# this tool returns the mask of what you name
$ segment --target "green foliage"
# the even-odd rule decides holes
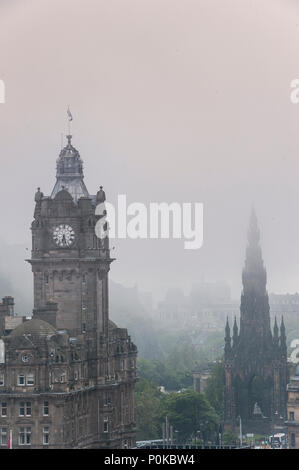
[[[192,371],[199,363],[206,363],[207,356],[204,352],[204,345],[192,344],[192,338],[182,333],[178,334],[170,333],[166,336],[167,352],[166,357],[156,360],[138,359],[138,375],[140,379],[136,387],[136,410],[137,440],[158,439],[162,437],[162,424],[167,413],[170,423],[176,431],[175,435],[181,442],[189,439],[215,442],[218,436],[218,428],[222,410],[222,401],[224,374],[224,368],[222,363],[216,363],[208,380],[205,394],[200,394],[192,391],[193,380]],[[214,350],[215,341],[220,341],[219,337],[208,338],[209,347]],[[180,393],[174,393],[164,394],[159,391],[158,386],[164,386],[167,391],[180,391]],[[176,337],[181,339],[173,343]]]
[[[166,415],[168,415],[169,422],[178,433],[178,440],[183,442],[198,436],[204,440],[210,440],[214,441],[219,425],[219,419],[215,411],[208,402],[204,395],[190,390],[179,393],[171,393],[165,396],[162,405],[163,415],[162,419],[164,420]]]
[[[204,394],[210,404],[216,411],[219,417],[222,417],[223,409],[223,403],[224,381],[224,366],[223,362],[219,362],[214,365],[212,370],[211,375],[207,380],[207,382]]]
[[[162,431],[160,418],[161,414],[162,401],[163,397],[161,392],[158,390],[157,386],[144,379],[140,379],[136,384],[135,393],[135,413],[137,432],[136,436],[138,440],[157,439],[161,438]]]
[[[185,388],[192,387],[193,382],[192,371],[198,363],[198,352],[194,345],[186,343],[181,346],[176,346],[172,348],[166,359],[149,361],[145,359],[138,359],[138,375],[160,386],[164,386],[168,390],[178,390]]]
[[[224,432],[222,436],[222,444],[225,445],[235,445],[238,441],[238,440],[237,436],[233,434],[230,430],[228,430]]]

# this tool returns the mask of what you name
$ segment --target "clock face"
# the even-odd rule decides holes
[[[75,238],[75,234],[74,231],[71,226],[63,224],[54,228],[53,233],[53,239],[57,246],[66,248],[71,246],[73,243]]]

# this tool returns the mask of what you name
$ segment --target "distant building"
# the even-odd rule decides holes
[[[108,287],[108,277],[111,261],[108,238],[101,240],[95,236],[95,226],[102,216],[95,216],[95,204],[105,201],[105,193],[101,187],[96,196],[90,196],[83,181],[83,164],[78,151],[73,146],[68,135],[68,144],[61,152],[57,162],[57,181],[50,197],[45,197],[39,188],[35,196],[35,208],[32,226],[32,253],[30,261],[34,282],[34,308],[32,320],[26,321],[13,315],[13,298],[6,297],[0,305],[0,421],[0,448],[11,446],[15,448],[130,448],[135,446],[134,391],[136,379],[136,348],[126,330],[118,327],[109,320]]]
[[[200,365],[196,367],[195,368],[192,372],[193,380],[193,388],[195,392],[203,393],[205,390],[207,383],[208,378],[211,376],[211,370],[213,365],[211,364],[212,365],[200,366]]]
[[[238,425],[238,420],[241,416],[243,432],[268,433],[277,425],[284,421],[286,416],[287,353],[285,329],[282,318],[280,332],[275,318],[273,334],[270,325],[270,317],[268,296],[266,288],[266,271],[262,259],[256,215],[253,210],[249,227],[245,264],[242,275],[243,287],[240,310],[240,330],[235,319],[232,338],[228,320],[225,331],[225,385],[224,408],[224,423],[227,429],[235,429]],[[257,410],[261,411],[258,415]]]
[[[158,303],[158,320],[163,323],[177,329],[184,328],[188,329],[199,328],[203,331],[210,332],[223,331],[227,317],[231,320],[238,314],[239,306],[237,302],[231,299],[229,286],[223,282],[202,282],[193,285],[190,295],[186,296],[178,289],[172,289],[168,291],[164,300]]]
[[[293,321],[299,321],[299,293],[292,294],[286,293],[288,294],[276,294],[272,293],[269,295],[269,299],[271,318],[279,317],[278,318],[283,316],[286,326],[290,325],[291,327]]]

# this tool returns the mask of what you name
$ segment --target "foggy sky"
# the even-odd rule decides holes
[[[234,298],[239,298],[249,216],[254,203],[260,227],[263,255],[268,275],[268,290],[279,293],[299,291],[299,105],[290,103],[290,81],[299,77],[299,1],[281,0],[0,0],[0,77],[6,84],[6,104],[0,104],[0,142],[1,180],[0,189],[1,239],[4,243],[31,246],[30,229],[34,207],[33,196],[38,185],[47,196],[51,193],[55,182],[55,165],[61,146],[61,133],[67,134],[66,110],[69,103],[74,119],[72,124],[73,144],[79,151],[84,162],[85,182],[91,195],[103,184],[108,200],[114,203],[118,194],[126,194],[129,202],[204,202],[204,246],[199,251],[183,250],[183,240],[117,240],[112,255],[118,259],[111,265],[111,279],[128,286],[137,283],[142,290],[153,291],[158,298],[171,286],[181,287],[188,293],[192,283],[204,277],[209,281],[225,279],[232,286]],[[31,276],[25,250],[19,269]],[[1,275],[9,262],[3,249],[0,264]]]

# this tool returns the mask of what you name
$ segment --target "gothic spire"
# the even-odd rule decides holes
[[[225,330],[225,347],[224,351],[225,353],[225,357],[226,359],[230,356],[231,352],[231,341],[230,328],[228,318],[227,316],[227,320]]]
[[[233,347],[236,347],[238,340],[238,328],[236,319],[236,315],[234,319],[233,332]]]
[[[258,226],[256,214],[254,209],[252,209],[249,224],[245,263],[242,275],[243,290],[241,295],[240,338],[247,338],[248,346],[257,349],[261,352],[266,348],[268,349],[272,347],[272,335],[270,325],[269,301],[266,286],[267,277],[265,268],[263,262],[260,244],[260,232]],[[253,347],[252,339],[255,338],[257,342]]]
[[[286,338],[285,327],[283,317],[282,315],[280,330],[280,345],[282,353],[286,356],[287,354],[287,349]]]
[[[276,316],[275,315],[275,319],[273,331],[273,343],[275,347],[277,347],[279,342],[278,329]]]
[[[260,236],[260,232],[258,226],[256,214],[253,207],[251,214],[249,225],[248,234],[248,244],[246,250],[246,255],[245,264],[243,272],[243,287],[245,292],[247,289],[251,290],[258,287],[260,290],[265,292],[266,288],[266,271],[263,264],[261,249],[259,244]]]

